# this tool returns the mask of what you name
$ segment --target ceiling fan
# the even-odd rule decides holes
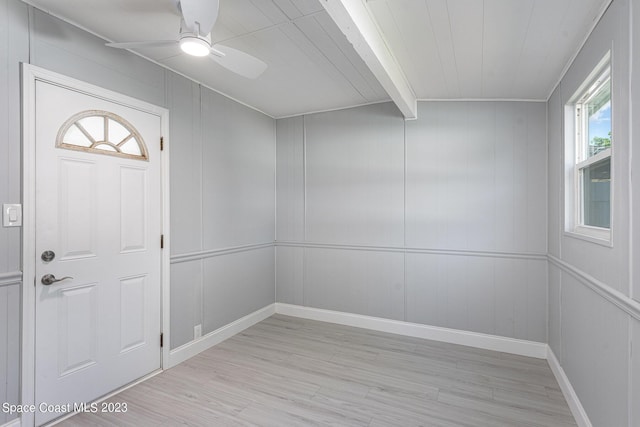
[[[194,56],[207,57],[220,65],[237,74],[250,79],[254,79],[261,75],[268,66],[259,59],[242,51],[220,44],[211,44],[211,31],[218,17],[219,0],[177,0],[177,6],[182,16],[180,30],[177,38],[173,40],[161,40],[114,43],[106,43],[107,46],[123,49],[129,49],[178,45],[184,53]]]

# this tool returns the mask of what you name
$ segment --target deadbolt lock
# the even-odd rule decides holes
[[[55,254],[53,251],[47,250],[43,252],[41,256],[42,261],[46,262],[50,262],[55,258]]]

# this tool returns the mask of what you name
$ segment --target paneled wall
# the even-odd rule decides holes
[[[631,102],[632,110],[630,119],[632,140],[631,157],[631,183],[629,189],[632,206],[632,215],[631,219],[632,229],[631,257],[630,261],[632,281],[631,297],[636,301],[640,303],[640,157],[640,53],[637,52],[637,48],[640,44],[640,8],[637,1],[631,9],[631,64],[632,73],[631,78]],[[632,404],[640,401],[640,312],[631,321],[631,333],[630,344],[632,352],[629,362],[630,378],[631,384],[629,394],[631,420],[629,424],[636,427],[640,425],[640,404]]]
[[[502,102],[420,102],[418,120],[405,122],[393,104],[388,103],[277,120],[277,163],[276,300],[281,302],[544,342],[547,338],[546,191],[546,106],[542,103]]]
[[[21,203],[20,115],[20,62],[29,63],[155,104],[169,109],[170,123],[169,145],[171,176],[171,349],[194,340],[194,326],[201,325],[205,334],[274,302],[274,227],[275,121],[270,118],[128,52],[104,47],[104,41],[17,0],[0,0],[0,203]],[[21,259],[20,228],[0,228],[0,402],[18,403],[18,396]],[[0,412],[0,425],[8,419]]]
[[[275,124],[274,120],[177,75],[167,73],[168,106],[171,112],[171,195],[172,243],[171,344],[172,350],[194,340],[194,326],[201,325],[203,336],[243,316],[274,302],[274,251],[273,246],[275,222],[274,174],[275,152]]]
[[[20,109],[19,62],[28,60],[28,7],[22,3],[8,0],[0,0],[0,203],[21,203],[21,180]],[[21,275],[20,228],[5,228],[0,226],[0,404],[7,402],[15,404],[19,402],[19,327],[19,312]],[[0,411],[0,426],[15,417]]]
[[[634,68],[634,76],[629,74],[631,60],[638,61],[639,56],[631,50],[631,29],[629,17],[634,13],[633,22],[640,22],[640,13],[626,0],[614,0],[548,102],[549,192],[549,345],[562,366],[594,426],[640,426],[640,379],[640,352],[630,347],[639,345],[638,326],[640,319],[640,305],[631,298],[632,276],[638,281],[638,263],[631,263],[631,201],[638,201],[637,193],[632,186],[640,171],[630,163],[632,146],[630,124],[638,121],[638,109],[629,98],[631,87],[635,87],[635,104],[640,105],[637,87],[640,82],[638,71]],[[613,184],[612,247],[576,238],[565,233],[564,166],[564,106],[608,50],[612,50],[612,76]],[[633,37],[640,42],[636,23]],[[637,149],[640,138],[633,139],[633,146]],[[633,229],[637,231],[637,211]],[[635,117],[632,121],[630,116],[632,110]]]
[[[5,275],[0,274],[0,380],[0,405],[6,402],[15,404],[19,402],[19,372],[18,367],[20,366],[19,355],[19,345],[20,341],[19,332],[20,294],[20,277],[10,279]],[[0,425],[15,417],[0,410]]]

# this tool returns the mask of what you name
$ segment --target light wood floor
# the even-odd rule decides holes
[[[487,426],[576,426],[547,361],[313,321],[276,315],[187,361],[111,398],[111,402],[126,402],[129,410],[124,414],[79,414],[58,425],[65,426],[228,426],[243,425],[275,426],[318,425],[349,426]]]

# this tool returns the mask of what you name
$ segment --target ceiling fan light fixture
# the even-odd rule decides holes
[[[192,56],[203,57],[209,55],[211,47],[207,40],[201,38],[190,36],[180,38],[180,46],[181,50],[187,54]]]

